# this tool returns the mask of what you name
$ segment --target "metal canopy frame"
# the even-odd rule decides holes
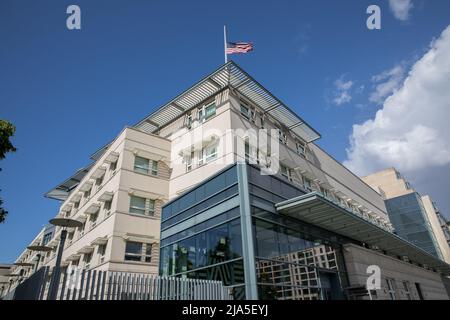
[[[375,246],[391,254],[398,256],[407,256],[412,260],[421,264],[426,265],[440,272],[445,275],[450,275],[450,265],[435,257],[413,244],[361,218],[350,211],[337,205],[315,192],[312,192],[305,195],[281,202],[276,204],[277,211],[282,214],[294,217],[301,220],[366,244]]]
[[[225,89],[229,88],[236,92],[249,101],[262,109],[264,113],[269,115],[291,130],[298,136],[308,143],[316,140],[320,138],[320,134],[316,131],[280,100],[277,98],[235,63],[230,61],[164,105],[136,124],[135,127],[149,133],[154,133],[169,123],[216,94]]]
[[[86,175],[90,170],[93,167],[94,163],[92,163],[87,166],[78,170],[78,171],[65,181],[43,195],[48,198],[63,201],[67,199],[70,193],[80,182]]]

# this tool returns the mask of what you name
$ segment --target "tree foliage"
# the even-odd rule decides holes
[[[14,125],[8,121],[4,120],[0,120],[0,160],[3,160],[6,156],[7,153],[16,151],[16,149],[11,142],[10,139],[14,134],[16,129]],[[3,207],[3,199],[0,198],[0,223],[4,222],[5,218],[8,213]],[[1,172],[1,167],[0,170]]]

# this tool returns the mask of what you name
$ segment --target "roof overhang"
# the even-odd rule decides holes
[[[377,247],[393,255],[400,256],[407,256],[411,260],[435,269],[445,275],[450,275],[450,265],[431,255],[415,245],[384,229],[362,218],[351,211],[328,200],[318,193],[314,192],[285,201],[276,204],[276,208],[279,213],[285,215],[290,216],[330,231],[369,245]]]
[[[64,201],[68,198],[70,194],[80,182],[86,175],[95,163],[91,163],[91,164],[85,167],[80,169],[74,174],[69,178],[55,187],[44,195],[45,197],[57,200]]]
[[[145,132],[154,133],[189,110],[197,106],[225,89],[229,88],[234,92],[261,108],[264,113],[269,115],[278,121],[308,143],[316,140],[320,138],[320,134],[316,131],[287,106],[277,98],[236,64],[232,61],[230,61],[164,105],[136,124],[135,127]],[[96,153],[104,152],[105,149],[101,149]]]

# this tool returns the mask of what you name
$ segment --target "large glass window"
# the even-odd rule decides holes
[[[215,227],[206,230],[195,235],[164,247],[161,251],[162,257],[162,271],[164,275],[172,275],[208,266],[215,265],[225,262],[232,259],[236,259],[242,257],[242,248],[240,226],[240,220],[236,219]]]
[[[164,206],[162,212],[162,220],[165,221],[172,217],[177,215],[184,211],[190,211],[184,216],[186,217],[192,214],[197,213],[203,209],[223,199],[236,193],[235,190],[228,189],[219,195],[213,200],[207,198],[237,183],[236,167],[234,166],[219,175],[206,182],[205,184],[199,186]],[[163,227],[168,225],[163,223]]]

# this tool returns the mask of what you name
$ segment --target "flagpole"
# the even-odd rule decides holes
[[[227,42],[226,31],[226,27],[224,24],[224,49],[225,65],[227,62]]]

